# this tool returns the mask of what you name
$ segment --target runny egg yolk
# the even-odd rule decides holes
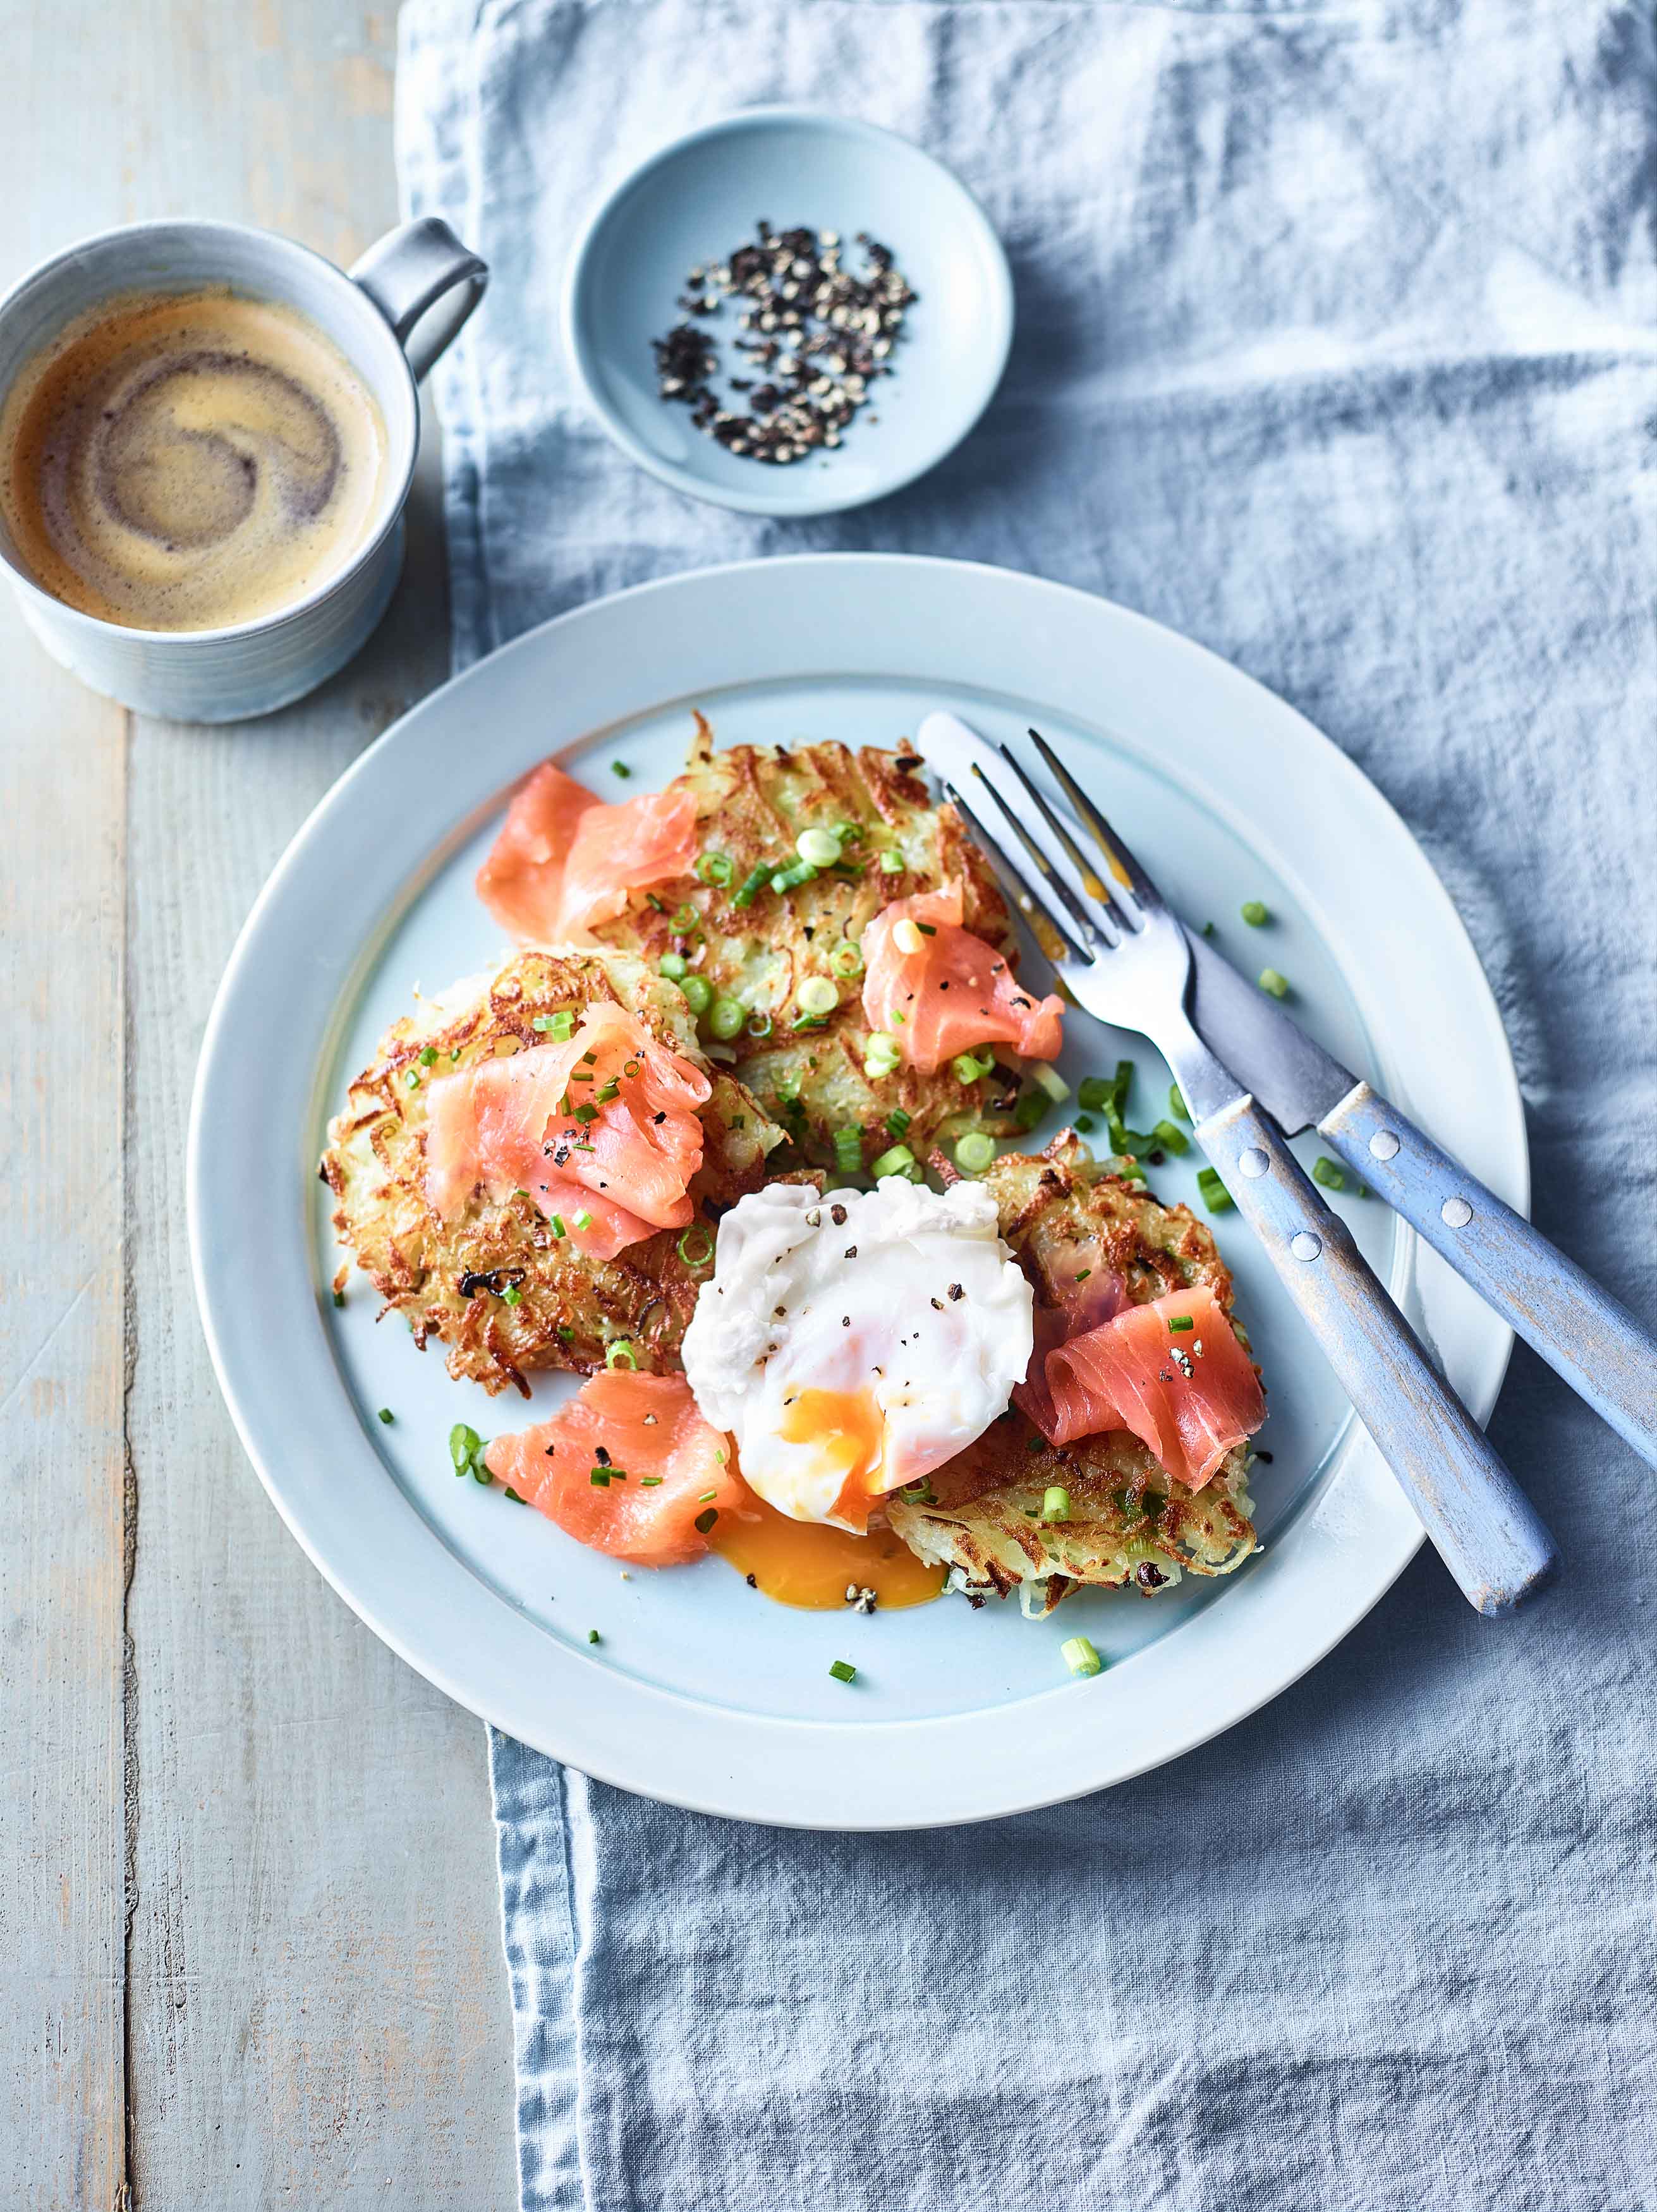
[[[840,1489],[834,1509],[835,1516],[861,1528],[866,1525],[870,1498],[881,1492],[886,1437],[885,1418],[871,1394],[808,1388],[799,1390],[786,1405],[778,1433],[785,1442],[814,1445],[822,1465],[840,1479]]]
[[[945,1571],[922,1562],[887,1528],[859,1535],[838,1528],[793,1520],[753,1495],[737,1514],[722,1514],[710,1538],[712,1548],[768,1596],[780,1603],[807,1609],[845,1609],[848,1589],[873,1590],[880,1607],[893,1610],[926,1603],[940,1594]]]

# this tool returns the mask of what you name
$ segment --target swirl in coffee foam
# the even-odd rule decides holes
[[[364,538],[381,503],[387,440],[376,403],[355,371],[313,325],[290,309],[220,291],[112,301],[76,325],[20,377],[0,414],[0,447],[9,457],[0,508],[21,560],[47,591],[84,612],[128,626],[172,631],[212,628],[259,618],[304,598],[340,567]]]

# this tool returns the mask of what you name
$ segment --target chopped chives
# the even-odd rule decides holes
[[[713,1501],[717,1497],[717,1492],[714,1489],[699,1494],[696,1503],[706,1504]]]
[[[1217,935],[1216,925],[1211,921],[1207,921],[1202,925],[1200,934],[1205,939],[1211,939]]]
[[[574,1227],[579,1231],[585,1231],[592,1225],[593,1217],[589,1210],[584,1208],[574,1217]]]
[[[565,1224],[560,1213],[555,1212],[549,1217],[549,1224],[555,1240],[560,1240],[565,1237],[568,1232]]]
[[[677,1249],[682,1261],[692,1267],[703,1266],[712,1258],[714,1249],[714,1237],[705,1224],[694,1224],[683,1231],[677,1240]]]
[[[589,1630],[587,1640],[590,1645],[597,1645],[602,1641],[598,1630]]]
[[[1315,1158],[1311,1172],[1313,1180],[1324,1187],[1337,1190],[1344,1189],[1346,1183],[1345,1173],[1340,1164],[1321,1154]]]
[[[1062,1486],[1050,1486],[1045,1490],[1041,1515],[1041,1521],[1047,1522],[1060,1522],[1068,1521],[1071,1516],[1071,1502],[1068,1489]]]
[[[611,763],[612,771],[621,780],[629,780],[632,771],[630,767],[618,759]]]
[[[717,1509],[710,1507],[696,1516],[693,1524],[698,1533],[706,1534],[711,1531],[719,1518]]]
[[[610,1470],[598,1467],[594,1467],[590,1470],[589,1483],[594,1486],[608,1487],[611,1479]]]
[[[831,1663],[829,1671],[831,1677],[841,1682],[849,1684],[856,1679],[857,1668],[852,1662],[841,1660]]]
[[[422,1065],[428,1068],[435,1063],[439,1054],[434,1047],[429,1045],[423,1048],[419,1056]]]
[[[619,1097],[620,1082],[612,1079],[595,1094],[595,1103],[600,1105],[609,1103]]]
[[[377,1418],[383,1424],[388,1425],[391,1425],[394,1419],[394,1415],[389,1408],[382,1407],[379,1409]]]
[[[1175,1315],[1169,1317],[1168,1327],[1172,1333],[1189,1333],[1194,1329],[1194,1317],[1189,1315]]]
[[[333,1303],[336,1308],[343,1308],[346,1303],[346,1296],[344,1291],[336,1288],[331,1294]]]
[[[1050,1102],[1041,1090],[1033,1087],[1022,1094],[1016,1103],[1013,1111],[1014,1126],[1022,1133],[1032,1131],[1047,1113]]]
[[[406,1072],[404,1079],[406,1087],[411,1091],[419,1089],[421,1085],[421,1078],[416,1069],[411,1068]]]
[[[589,1103],[583,1103],[574,1109],[574,1118],[584,1124],[588,1124],[598,1118],[598,1108]]]
[[[995,1140],[986,1132],[974,1130],[964,1133],[957,1140],[954,1148],[956,1164],[968,1173],[980,1173],[991,1164],[995,1156]]]
[[[1290,987],[1286,978],[1274,968],[1267,967],[1260,971],[1258,980],[1259,988],[1278,1000],[1285,999],[1290,994]]]
[[[1235,1201],[1216,1170],[1207,1166],[1198,1172],[1198,1183],[1207,1209],[1211,1213],[1219,1213],[1233,1209]]]
[[[1067,1638],[1061,1645],[1060,1652],[1072,1674],[1083,1678],[1095,1676],[1102,1671],[1103,1662],[1092,1642],[1083,1635]]]
[[[1270,913],[1265,903],[1258,900],[1248,900],[1241,906],[1241,919],[1251,927],[1264,927],[1271,920]]]
[[[755,867],[733,896],[732,905],[744,908],[751,906],[759,890],[769,882],[772,872],[771,864],[764,863]]]
[[[517,1286],[509,1285],[501,1291],[501,1303],[509,1308],[514,1308],[521,1303],[522,1292]]]
[[[574,1341],[575,1333],[573,1328],[567,1325],[558,1325],[555,1333],[561,1342],[568,1344]]]
[[[513,1502],[523,1504],[528,1503],[509,1485],[504,1486],[504,1496]]]
[[[1090,1134],[1096,1126],[1092,1117],[1085,1114],[1080,1114],[1075,1117],[1073,1126],[1079,1133]]]
[[[661,1486],[665,1479],[656,1475],[645,1475],[640,1478],[640,1487]]]
[[[684,934],[696,930],[701,927],[701,918],[699,909],[688,901],[681,903],[670,918],[670,927],[678,933]]]

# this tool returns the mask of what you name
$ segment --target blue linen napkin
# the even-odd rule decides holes
[[[1478,939],[1514,1040],[1530,1120],[1539,1223],[1637,1310],[1657,1316],[1657,829],[1651,711],[1657,702],[1657,283],[1652,192],[1657,55],[1649,0],[414,0],[403,15],[398,150],[409,210],[446,214],[495,266],[488,305],[440,371],[458,664],[576,601],[696,562],[811,547],[944,550],[1035,569],[1132,605],[1217,648],[1303,708],[1378,781],[1429,848]],[[776,2212],[1098,2207],[1598,2212],[1657,2203],[1656,2060],[1650,1475],[1521,1346],[1491,1431],[1563,1546],[1563,1585],[1511,1625],[1476,1620],[1429,1554],[1308,1681],[1180,1764],[1079,1804],[973,1830],[849,1839],[768,1832],[684,1814],[605,1788],[497,1735],[492,1744],[525,2212]],[[791,526],[689,505],[631,466],[582,414],[556,343],[556,286],[575,224],[599,188],[656,143],[715,112],[778,96],[845,107],[929,144],[982,195],[1010,247],[1021,329],[1003,392],[976,437],[927,481],[862,514]]]

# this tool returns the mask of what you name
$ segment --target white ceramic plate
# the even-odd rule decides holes
[[[1514,1206],[1528,1201],[1519,1091],[1496,1012],[1467,937],[1425,859],[1384,800],[1332,745],[1284,703],[1199,647],[1109,603],[1023,576],[950,562],[849,555],[772,561],[692,574],[583,608],[517,641],[423,702],[373,747],[316,810],[264,890],[227,972],[204,1042],[191,1133],[190,1213],[197,1291],[219,1378],[248,1453],[300,1542],[360,1615],[421,1672],[491,1723],[601,1778],[686,1806],[786,1825],[883,1829],[986,1818],[1082,1794],[1172,1758],[1247,1714],[1312,1665],[1375,1601],[1417,1547],[1419,1528],[1236,1217],[1217,1224],[1271,1395],[1257,1498],[1265,1553],[1233,1577],[1163,1594],[1083,1593],[1046,1623],[955,1600],[874,1618],[790,1611],[755,1595],[722,1560],[628,1577],[536,1516],[450,1472],[445,1438],[458,1417],[490,1434],[537,1417],[572,1385],[543,1377],[534,1409],[452,1382],[357,1278],[343,1311],[327,1291],[338,1261],[315,1167],[327,1117],[416,984],[436,990],[500,949],[470,882],[514,780],[550,752],[610,796],[652,787],[677,769],[699,705],[723,742],[831,738],[894,744],[940,703],[998,734],[1037,722],[1094,787],[1173,898],[1250,968],[1270,962],[1293,980],[1300,1017]],[[1479,1419],[1493,1407],[1511,1341],[1506,1328],[1375,1200],[1337,1200]],[[1131,1052],[1141,1069],[1131,1118],[1154,1120],[1168,1077],[1149,1048],[1071,1015],[1065,1065],[1073,1078]],[[1057,1646],[1085,1632],[1111,1663],[1091,1681],[1070,1679]],[[1154,1171],[1162,1195],[1194,1198],[1195,1158]],[[1277,917],[1263,933],[1236,918],[1252,896]],[[842,1656],[859,1668],[849,1688],[828,1674]]]

